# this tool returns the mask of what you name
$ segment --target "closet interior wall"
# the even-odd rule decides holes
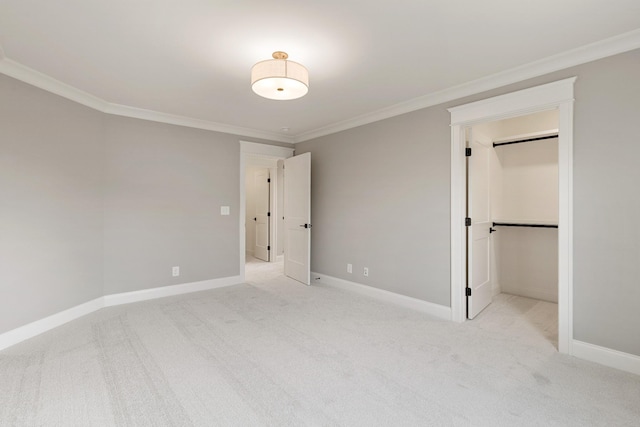
[[[490,193],[491,197],[491,214],[494,222],[517,223],[558,224],[558,138],[538,141],[500,146],[491,149]],[[554,228],[535,228],[498,226],[492,236],[492,260],[491,271],[494,295],[501,292],[558,303],[558,230]],[[498,141],[558,129],[558,118],[557,109],[475,126],[471,131],[481,133],[493,141]]]

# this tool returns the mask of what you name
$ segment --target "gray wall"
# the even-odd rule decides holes
[[[640,51],[636,50],[445,104],[298,144],[295,153],[312,152],[312,221],[314,225],[312,245],[312,267],[314,271],[423,299],[438,304],[449,305],[449,168],[450,160],[449,107],[577,75],[575,88],[574,153],[574,339],[640,355],[640,340],[637,330],[640,320],[640,285],[640,230],[634,223],[640,208],[640,168],[636,165],[640,154],[638,119],[640,112]],[[368,280],[360,274],[363,266],[372,268]],[[347,262],[354,262],[354,275],[346,274]]]
[[[580,68],[580,80],[576,83],[574,169],[574,335],[576,339],[634,354],[640,355],[640,309],[640,229],[637,225],[637,217],[640,210],[640,168],[637,163],[640,158],[640,50],[592,63]]]
[[[105,149],[106,175],[104,219],[104,293],[110,294],[239,275],[239,137],[235,136],[121,117],[109,116],[106,121],[106,145]],[[231,207],[231,216],[221,216],[219,208],[224,205]],[[171,266],[180,266],[180,277],[171,277]]]
[[[102,228],[103,164],[103,115],[97,112],[12,79],[0,75],[0,333],[4,332],[96,298],[102,295]]]
[[[243,137],[140,120],[106,115],[0,74],[0,334],[104,295],[239,275],[239,140]],[[219,208],[230,205],[231,215],[221,217]],[[171,275],[171,266],[180,266],[181,274],[175,278]]]
[[[443,108],[418,111],[296,145],[296,154],[312,151],[312,270],[318,272],[448,306],[450,302],[449,277],[449,173],[449,113]],[[353,263],[353,275],[346,272],[346,263]],[[363,267],[369,267],[369,277],[363,277]]]

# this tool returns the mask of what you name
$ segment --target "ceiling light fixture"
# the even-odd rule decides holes
[[[251,80],[252,90],[257,94],[268,99],[281,100],[290,100],[299,98],[307,94],[308,90],[309,82],[308,70],[301,64],[287,60],[288,53],[277,51],[272,54],[273,59],[262,61],[255,64],[251,70]]]

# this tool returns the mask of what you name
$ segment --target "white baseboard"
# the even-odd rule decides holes
[[[143,290],[103,296],[60,312],[9,331],[0,335],[0,350],[2,350],[55,328],[69,322],[106,307],[183,294],[229,286],[242,283],[240,276],[227,277],[183,284],[147,289]]]
[[[148,300],[177,295],[213,289],[242,283],[241,276],[233,276],[229,277],[208,280],[168,286],[147,289],[129,292],[108,295],[104,296],[104,306],[106,307]]]
[[[494,282],[492,288],[492,297],[494,297],[502,293],[502,289],[500,285]]]
[[[103,296],[57,313],[4,333],[0,335],[0,350],[4,349],[31,338],[76,319],[96,311],[103,307]]]
[[[576,357],[587,360],[607,366],[640,375],[640,356],[635,355],[584,342],[576,340],[572,340],[572,354]]]
[[[558,293],[557,289],[555,290],[545,289],[541,289],[533,287],[516,287],[502,286],[501,289],[502,292],[507,294],[519,296],[548,302],[557,303],[558,297]]]
[[[411,297],[376,288],[318,273],[310,272],[314,282],[323,284],[329,286],[347,290],[374,298],[380,300],[398,305],[425,313],[441,319],[448,320],[452,320],[451,308]]]

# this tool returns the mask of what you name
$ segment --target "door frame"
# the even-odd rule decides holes
[[[570,78],[455,107],[449,109],[451,116],[451,296],[451,306],[452,320],[460,323],[466,321],[465,309],[466,305],[465,287],[467,246],[464,221],[466,205],[465,128],[482,123],[495,121],[553,109],[559,110],[559,157],[558,164],[559,172],[558,283],[558,350],[562,353],[573,354],[572,346],[573,336],[573,131],[574,85],[576,77]]]
[[[240,162],[239,185],[240,200],[239,217],[239,274],[241,282],[245,281],[246,243],[246,229],[245,225],[246,217],[246,168],[248,155],[255,155],[278,160],[292,157],[294,153],[294,148],[290,148],[246,141],[240,141]],[[277,228],[277,222],[273,214],[271,218],[273,233],[274,235]],[[272,193],[271,204],[276,196]]]

